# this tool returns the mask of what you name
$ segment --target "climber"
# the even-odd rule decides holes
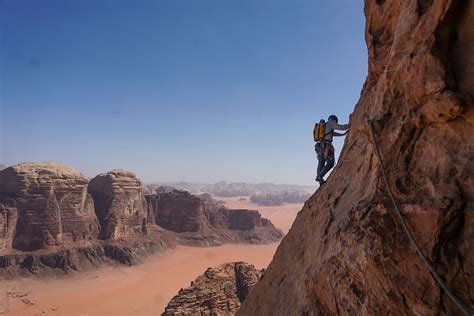
[[[315,146],[315,150],[317,154],[318,163],[316,180],[321,185],[325,183],[324,177],[333,167],[335,163],[335,150],[332,144],[333,136],[343,136],[347,134],[349,128],[349,124],[344,124],[342,125],[338,124],[338,118],[334,115],[330,115],[327,122],[320,120],[320,122],[315,124],[313,132],[314,141],[316,142]],[[346,130],[346,133],[339,133],[334,131],[337,130]]]

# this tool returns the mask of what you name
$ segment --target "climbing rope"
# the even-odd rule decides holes
[[[374,129],[372,120],[368,119],[368,124],[370,128],[372,139],[381,168],[383,177],[385,181],[388,192],[390,198],[404,230],[409,239],[414,246],[419,256],[430,271],[434,278],[437,282],[451,299],[462,311],[466,315],[474,315],[474,312],[457,297],[443,280],[429,261],[424,255],[421,249],[414,238],[410,232],[393,194],[383,162],[379,147],[376,141]]]

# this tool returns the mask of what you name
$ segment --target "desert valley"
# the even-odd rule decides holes
[[[474,20],[474,0],[256,1],[92,1],[1,0],[2,31],[2,91],[0,164],[0,316],[79,315],[250,316],[389,315],[474,316]]]
[[[195,195],[166,186],[144,186],[128,171],[113,171],[99,176],[89,182],[77,171],[57,163],[37,164],[28,163],[0,171],[0,178],[9,180],[2,182],[2,248],[0,257],[2,278],[0,308],[6,315],[113,315],[149,315],[163,312],[167,304],[180,289],[186,287],[208,268],[231,262],[247,262],[259,269],[266,268],[275,252],[283,233],[287,233],[303,203],[286,203],[276,206],[260,206],[251,202],[251,195],[239,196],[242,192],[226,193],[231,197],[217,197],[201,192]],[[68,216],[81,214],[90,221],[86,227],[110,227],[111,230],[91,229],[98,237],[92,234],[86,238],[74,232],[77,222],[67,227]],[[48,216],[40,217],[39,222],[29,223],[32,199]],[[33,243],[28,231],[44,232],[44,238]],[[141,220],[133,219],[138,213],[148,221],[144,227]],[[103,220],[94,221],[94,208],[96,214],[104,214]],[[118,250],[106,255],[109,243]],[[92,256],[88,250],[83,256],[81,250],[96,249]],[[134,293],[134,300],[130,302],[130,293]],[[25,199],[30,199],[30,204],[25,204]]]

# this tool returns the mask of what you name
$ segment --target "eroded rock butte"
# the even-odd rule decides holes
[[[227,243],[249,243],[258,244],[279,241],[283,235],[271,222],[261,217],[257,211],[228,209],[208,195],[196,196],[169,188],[145,195],[144,186],[134,174],[125,170],[114,170],[98,175],[90,181],[78,171],[58,163],[22,163],[0,171],[0,274],[14,275],[19,272],[39,273],[44,270],[48,272],[82,270],[109,262],[118,262],[129,265],[140,261],[141,257],[152,251],[163,251],[179,243],[194,246],[212,246]]]

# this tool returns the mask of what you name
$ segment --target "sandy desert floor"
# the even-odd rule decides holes
[[[172,297],[183,287],[188,287],[189,283],[209,267],[232,261],[243,261],[251,263],[260,268],[266,267],[275,253],[278,243],[267,245],[226,245],[218,247],[206,248],[187,247],[181,246],[172,251],[150,257],[141,265],[130,267],[106,267],[91,271],[46,280],[24,278],[12,281],[0,280],[0,310],[5,315],[140,315],[159,315]],[[258,210],[286,233],[290,227],[297,213],[301,208],[302,204],[291,204],[273,207],[262,207],[254,205],[247,200],[239,202],[239,198],[223,199],[230,208],[246,208]],[[28,294],[24,297],[8,297],[7,292],[13,292],[17,295]],[[33,301],[34,305],[27,306],[22,299]]]

